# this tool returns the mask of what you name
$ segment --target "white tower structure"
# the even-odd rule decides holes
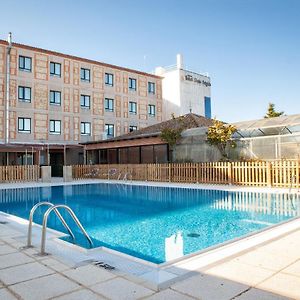
[[[163,77],[162,84],[162,96],[164,100],[164,119],[169,119],[173,113],[176,116],[183,115],[191,112],[211,119],[211,81],[209,76],[195,72],[187,70],[184,65],[183,57],[181,54],[177,54],[177,61],[176,65],[165,67],[156,67],[155,74]]]

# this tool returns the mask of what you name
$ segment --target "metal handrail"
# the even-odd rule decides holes
[[[93,243],[89,236],[76,216],[72,209],[66,205],[60,204],[59,205],[55,205],[52,207],[48,208],[44,215],[43,222],[42,234],[41,241],[41,250],[40,255],[45,255],[45,246],[46,236],[47,222],[49,214],[54,210],[58,208],[63,208],[67,210],[67,211],[73,219],[88,241],[91,247],[93,247]]]
[[[30,212],[29,219],[28,231],[27,240],[27,248],[33,247],[32,244],[32,229],[33,217],[35,212],[37,208],[43,205],[54,207],[55,205],[49,202],[40,202],[35,205],[32,208]],[[72,231],[67,224],[62,216],[57,209],[54,209],[54,211],[58,217],[61,221],[63,225],[74,240],[75,240],[75,237]]]
[[[133,178],[131,173],[130,172],[126,172],[123,178],[123,181],[127,180],[126,181],[128,180],[128,175],[130,175],[131,179],[131,183]]]

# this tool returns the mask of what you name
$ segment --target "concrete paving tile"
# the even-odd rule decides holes
[[[266,251],[256,250],[257,251],[252,251],[238,257],[232,260],[233,261],[260,267],[276,271],[279,271],[289,265],[295,261],[295,258],[286,256],[278,255],[278,253],[270,253]]]
[[[12,267],[5,269],[5,271],[0,272],[0,279],[7,285],[9,285],[17,283],[36,278],[47,275],[53,274],[55,272],[54,271],[36,262],[32,262],[34,263],[30,263],[22,265]]]
[[[255,288],[257,288],[269,291],[275,294],[296,299],[300,299],[300,278],[295,276],[294,276],[287,274],[279,273],[274,276],[260,284]]]
[[[56,298],[54,298],[52,299],[59,300],[98,300],[107,299],[86,289],[83,289],[81,290],[70,293],[66,295],[60,296]]]
[[[176,277],[176,275],[172,273],[167,272],[163,270],[158,271],[154,270],[155,271],[148,272],[140,276],[142,278],[148,281],[152,282],[156,284],[160,284],[161,283],[172,279]]]
[[[232,299],[233,300],[251,300],[255,299],[260,300],[288,300],[291,298],[286,298],[286,297],[274,294],[269,292],[254,288],[251,288],[250,290]]]
[[[34,260],[28,256],[24,254],[20,253],[16,252],[18,253],[12,253],[0,256],[0,269],[23,264],[31,262],[34,262]]]
[[[48,256],[49,257],[45,256],[41,261],[40,259],[40,263],[41,263],[46,266],[49,266],[54,265],[60,263],[59,261],[53,258]]]
[[[0,255],[3,255],[16,252],[18,251],[17,249],[12,247],[8,245],[0,245]]]
[[[84,285],[89,286],[93,285],[97,283],[105,281],[113,278],[116,277],[113,273],[104,270],[94,266],[90,265],[85,266],[74,269],[71,269],[67,271],[63,272],[63,274],[72,279]]]
[[[254,286],[259,283],[276,273],[274,271],[265,269],[260,267],[248,265],[247,264],[239,263],[232,261],[227,262],[211,268],[205,271],[205,273],[215,276],[228,279],[234,281],[251,286]]]
[[[46,276],[20,283],[10,286],[11,289],[25,300],[41,300],[46,299],[64,294],[79,289],[80,286],[62,276],[58,274],[54,274],[52,275]]]
[[[73,268],[73,264],[72,266],[66,263],[63,263],[53,258],[45,258],[39,261],[39,262],[48,267],[49,267],[54,270],[58,272],[62,272],[70,269]]]
[[[0,289],[0,299],[5,300],[13,300],[17,299],[8,289],[4,288]]]
[[[248,286],[240,283],[217,277],[204,274],[200,274],[192,277],[180,282],[174,284],[171,288],[177,291],[190,296],[204,300],[208,299],[212,300],[215,299],[222,300],[226,300],[230,299],[244,291],[248,289]]]
[[[185,295],[184,295],[173,290],[169,289],[167,289],[150,296],[144,299],[151,300],[171,300],[169,299],[176,300],[190,300],[195,299]]]
[[[288,267],[282,270],[281,272],[283,273],[287,273],[291,275],[298,276],[300,277],[300,260],[297,261]]]
[[[9,238],[13,237],[22,235],[23,234],[18,231],[8,228],[8,226],[3,226],[0,230],[0,237],[4,239],[6,238],[4,237],[11,237]]]
[[[299,253],[298,248],[299,250],[300,246],[298,246],[294,243],[291,242],[283,243],[282,239],[277,241],[273,242],[259,248],[259,251],[263,251],[272,254],[270,255],[275,255],[279,253],[280,253],[280,256],[289,257],[287,258],[295,259],[295,260],[299,258]]]
[[[92,290],[101,294],[110,299],[122,300],[123,299],[137,299],[148,296],[154,293],[155,292],[151,290],[142,286],[131,282],[125,279],[121,278],[116,278],[102,283],[96,284],[97,285],[91,287]]]
[[[50,266],[49,267],[54,270],[58,272],[62,272],[70,269],[71,267],[68,265],[58,262],[57,264],[54,264]]]

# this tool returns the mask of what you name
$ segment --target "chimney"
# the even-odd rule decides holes
[[[13,33],[9,32],[7,40],[8,44],[8,47],[11,48],[12,46],[12,34]]]
[[[177,54],[177,69],[183,69],[184,67],[183,62],[183,58],[182,54]]]

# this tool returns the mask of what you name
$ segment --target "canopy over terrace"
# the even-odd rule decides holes
[[[73,161],[69,155],[74,152],[83,154],[83,145],[50,144],[45,143],[41,144],[23,144],[11,143],[9,144],[0,144],[0,165],[23,165],[28,164],[47,165],[51,165],[51,155],[54,159],[58,153],[62,158],[61,160],[64,165],[71,163],[67,161]],[[72,163],[78,163],[77,161]]]
[[[279,135],[298,133],[300,132],[300,114],[295,114],[295,115],[275,117],[276,118],[270,118],[255,120],[248,121],[244,121],[233,123],[237,128],[237,133],[233,136],[236,138],[242,137],[242,138],[262,136]]]

